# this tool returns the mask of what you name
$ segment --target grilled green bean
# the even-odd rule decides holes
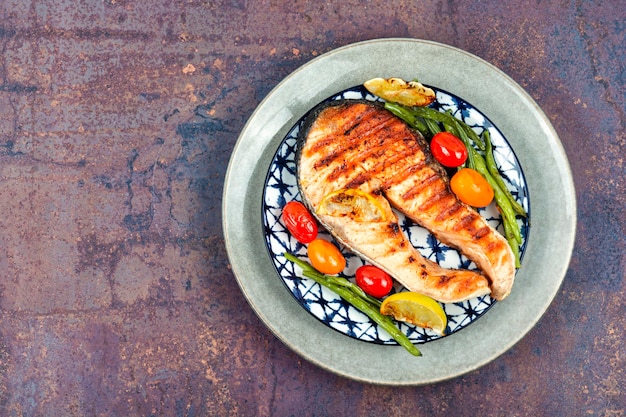
[[[472,169],[476,169],[476,155],[478,155],[471,143],[470,139],[462,127],[461,122],[456,119],[452,120],[452,125],[458,136],[465,145],[468,152],[468,156],[466,161],[465,166]]]
[[[495,180],[504,192],[507,198],[511,204],[516,214],[526,217],[527,215],[525,210],[518,202],[506,186],[495,161],[493,153],[493,147],[490,138],[489,130],[485,130],[482,135],[486,146],[485,155],[486,165],[489,171]]]
[[[408,107],[395,103],[386,102],[384,107],[413,126],[417,123],[423,124],[427,131],[431,132],[439,128],[441,124],[444,129],[458,137],[466,146],[469,155],[464,166],[476,170],[483,175],[494,191],[494,198],[502,216],[503,224],[505,228],[505,236],[514,253],[517,267],[519,267],[519,246],[522,242],[520,227],[517,223],[516,215],[528,216],[523,208],[512,195],[506,186],[497,167],[493,153],[493,147],[490,141],[488,130],[485,136],[481,137],[468,125],[454,116],[451,112],[441,112],[428,107]],[[438,125],[434,129],[433,125]],[[479,151],[484,152],[484,156]]]
[[[380,300],[366,294],[359,286],[352,282],[347,279],[341,277],[329,275],[324,275],[329,282],[339,286],[345,287],[350,290],[356,295],[362,298],[372,304],[378,307],[383,303]],[[306,262],[288,253],[284,255],[287,259],[295,263],[302,268],[304,272],[309,271],[320,273],[313,266]]]
[[[395,103],[387,102],[385,104],[385,108],[389,111],[403,120],[407,123],[412,127],[416,129],[421,133],[426,136],[429,132],[428,128],[425,123],[413,114],[410,109],[404,106]]]
[[[435,135],[440,132],[441,132],[441,129],[438,123],[430,119],[425,118],[424,121],[429,131],[429,136],[431,137]]]
[[[499,207],[504,222],[508,222],[511,226],[511,231],[513,236],[520,245],[522,241],[521,234],[513,209],[508,199],[487,169],[485,161],[483,157],[475,151],[474,157],[476,165],[476,170],[483,175],[494,191],[494,198],[498,207]]]
[[[393,339],[410,353],[415,356],[421,356],[421,352],[395,324],[389,317],[380,313],[379,306],[371,302],[370,298],[364,298],[354,292],[350,287],[338,283],[336,279],[344,279],[323,274],[316,270],[308,263],[291,254],[286,252],[284,255],[286,259],[293,262],[302,268],[304,276],[313,280],[334,292],[353,306],[365,314],[382,328],[388,332]]]
[[[503,219],[503,225],[505,233],[505,237],[508,243],[512,250],[514,256],[516,268],[520,268],[521,264],[519,249],[519,244],[514,235],[512,228],[517,228],[518,226],[517,224],[513,225]]]
[[[329,281],[324,282],[321,275],[312,271],[305,271],[303,275],[314,280],[320,284],[325,286],[337,294],[346,301],[362,312],[385,330],[402,346],[410,353],[416,356],[421,356],[421,352],[416,347],[408,338],[393,322],[390,318],[380,313],[379,309],[373,306],[363,299],[357,296],[346,288],[335,284]]]

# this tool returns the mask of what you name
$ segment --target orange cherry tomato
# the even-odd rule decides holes
[[[451,189],[462,202],[474,207],[486,207],[491,203],[494,197],[494,193],[493,189],[483,176],[476,170],[468,168],[462,168],[454,174],[450,182]]]
[[[345,268],[346,262],[345,258],[336,246],[332,243],[320,238],[318,238],[309,243],[308,248],[308,256],[312,266],[320,272],[325,274],[332,275],[340,273]]]

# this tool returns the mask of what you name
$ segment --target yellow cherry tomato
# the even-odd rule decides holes
[[[336,246],[332,243],[320,238],[318,238],[309,243],[307,253],[312,266],[320,272],[324,274],[332,275],[340,273],[345,268],[346,262],[345,258]]]
[[[484,177],[476,170],[469,168],[462,168],[454,174],[450,182],[451,189],[462,202],[474,207],[486,207],[491,203],[494,197],[494,193],[493,189]]]

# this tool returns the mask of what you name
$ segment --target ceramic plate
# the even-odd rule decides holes
[[[302,277],[301,273],[283,255],[285,251],[306,258],[306,246],[301,244],[288,233],[281,217],[282,207],[289,201],[301,201],[295,175],[296,169],[295,157],[297,135],[307,116],[300,119],[283,140],[271,161],[264,188],[263,203],[263,223],[268,252],[278,274],[290,292],[301,306],[324,324],[350,337],[373,343],[396,344],[393,338],[372,320],[331,291],[323,288],[312,280]],[[494,151],[494,158],[501,170],[504,181],[522,206],[530,214],[528,192],[522,170],[512,148],[498,129],[476,108],[466,101],[430,85],[435,91],[438,99],[430,106],[441,111],[448,111],[469,125],[481,136],[484,130],[489,131]],[[439,242],[431,233],[406,218],[403,214],[396,212],[400,226],[411,242],[426,258],[447,268],[477,269],[475,265],[458,251]],[[445,335],[449,336],[466,327],[486,313],[496,301],[487,295],[462,302],[441,304],[449,320]],[[412,342],[421,344],[444,337],[437,332],[399,322],[400,328]],[[361,86],[354,86],[331,96],[324,101],[342,99],[381,100]],[[493,227],[504,233],[501,217],[494,203],[478,210]],[[341,275],[353,281],[356,269],[364,264],[363,260],[344,249],[343,253],[348,265]],[[520,251],[522,259],[529,230],[530,217],[517,219],[521,227],[522,241]],[[331,235],[321,228],[319,237],[332,241]],[[397,284],[393,292],[402,291],[402,286]]]
[[[242,131],[232,154],[225,180],[222,213],[226,246],[234,274],[245,297],[264,324],[284,343],[303,358],[334,373],[363,382],[392,385],[420,385],[449,379],[479,368],[507,351],[537,323],[555,296],[566,273],[575,238],[576,208],[573,182],[567,159],[557,135],[546,116],[528,94],[508,76],[491,64],[462,50],[434,42],[411,39],[378,39],[349,45],[324,54],[296,70],[271,91],[254,112]],[[266,248],[263,214],[263,199],[267,176],[277,151],[301,118],[316,104],[338,92],[348,89],[374,77],[414,78],[464,99],[488,118],[508,142],[523,170],[527,192],[532,202],[532,231],[527,238],[523,263],[510,296],[492,306],[489,311],[462,331],[421,345],[422,357],[413,357],[401,347],[382,343],[367,343],[331,328],[307,312],[286,289]]]

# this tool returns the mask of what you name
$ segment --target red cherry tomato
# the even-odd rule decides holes
[[[331,242],[318,238],[309,243],[307,253],[312,266],[320,272],[324,274],[334,275],[340,273],[345,268],[346,262],[345,258],[336,246]]]
[[[447,167],[453,168],[461,166],[466,160],[468,156],[467,150],[463,142],[459,138],[448,132],[441,132],[436,134],[435,134],[431,140],[430,147],[432,155],[438,162]]]
[[[493,189],[484,177],[478,171],[468,168],[462,168],[454,174],[450,182],[450,187],[460,200],[469,205],[475,207],[484,207],[490,204],[494,197],[494,193]]]
[[[313,216],[303,204],[297,201],[290,201],[284,207],[282,213],[283,220],[289,232],[301,243],[309,243],[317,237],[318,231],[318,226]]]
[[[356,270],[356,283],[367,294],[377,298],[381,298],[389,294],[393,286],[393,280],[386,272],[375,266],[371,265],[363,265]]]

